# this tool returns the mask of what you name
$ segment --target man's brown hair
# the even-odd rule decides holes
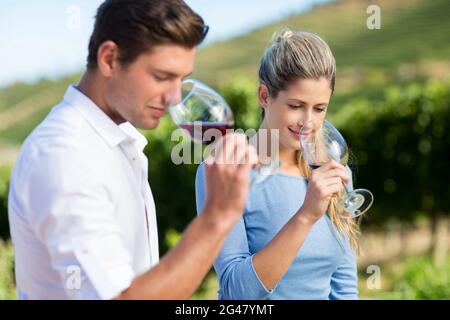
[[[106,0],[98,9],[94,29],[89,42],[89,52],[87,62],[88,69],[93,69],[97,67],[97,52],[102,43],[109,40],[113,41],[120,49],[119,60],[124,66],[132,63],[140,54],[151,51],[154,46],[165,44],[176,44],[189,48],[193,48],[202,42],[208,32],[208,28],[201,17],[196,13],[182,0]]]

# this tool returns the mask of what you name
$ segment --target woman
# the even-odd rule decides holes
[[[258,97],[262,110],[262,121],[260,129],[279,130],[279,155],[282,165],[279,171],[251,189],[243,217],[234,227],[226,241],[214,265],[219,281],[219,299],[358,299],[356,260],[354,252],[358,251],[358,229],[354,220],[345,218],[349,213],[343,211],[341,201],[344,182],[351,186],[350,170],[332,161],[311,172],[305,162],[301,153],[299,140],[300,132],[307,134],[319,128],[323,123],[329,102],[334,89],[336,70],[335,60],[327,44],[315,34],[284,30],[276,36],[260,62]],[[202,164],[197,172],[196,183],[197,211],[202,212],[207,191],[204,181],[204,169]]]

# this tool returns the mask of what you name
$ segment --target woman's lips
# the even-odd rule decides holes
[[[303,137],[307,137],[311,132],[311,131],[306,132],[302,131],[298,131],[291,129],[293,128],[288,128],[291,133],[297,138]]]
[[[290,128],[288,128],[291,133],[297,138],[301,137],[300,136],[300,132],[298,131],[296,131]]]

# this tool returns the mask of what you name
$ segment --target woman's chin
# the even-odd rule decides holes
[[[300,142],[298,141],[294,141],[291,139],[287,140],[289,141],[280,141],[280,147],[282,147],[289,150],[296,151],[300,150]]]

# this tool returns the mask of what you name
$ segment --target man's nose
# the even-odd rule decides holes
[[[165,93],[164,98],[166,106],[167,105],[175,105],[180,103],[182,99],[182,95],[181,82],[177,82]]]

